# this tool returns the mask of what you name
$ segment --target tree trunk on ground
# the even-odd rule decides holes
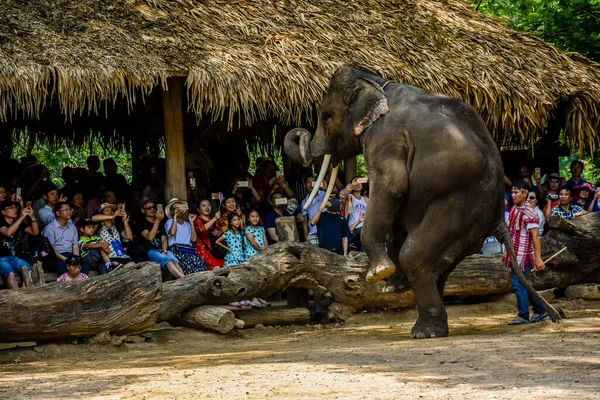
[[[118,334],[133,334],[147,331],[153,327],[156,322],[161,296],[160,266],[153,263],[140,263],[134,268],[119,270],[109,274],[86,280],[63,283],[56,282],[26,289],[0,291],[0,342],[60,340],[78,337],[88,337],[106,331]]]
[[[310,322],[310,311],[305,308],[284,309],[278,308],[264,308],[260,309],[246,309],[248,310],[236,309],[232,310],[237,318],[244,321],[244,327],[247,328],[260,324],[267,326],[281,325],[304,324]]]
[[[193,305],[210,304],[224,304],[253,297],[267,297],[289,285],[299,286],[324,292],[332,298],[329,314],[330,318],[342,320],[358,310],[373,308],[383,308],[396,309],[414,304],[414,297],[408,283],[391,293],[384,293],[385,282],[367,283],[365,279],[368,263],[365,253],[354,253],[347,258],[310,245],[291,242],[284,242],[270,247],[239,266],[198,274],[193,274],[164,285],[159,320],[168,320],[182,310]],[[546,259],[567,245],[568,250],[562,253],[548,264],[546,271],[530,274],[529,278],[536,289],[563,288],[575,283],[592,282],[599,277],[598,270],[600,263],[600,212],[577,218],[569,222],[551,218],[548,225],[553,228],[542,241],[542,258]],[[464,260],[449,277],[446,286],[445,295],[462,297],[497,294],[510,292],[509,272],[503,267],[501,255],[493,256],[473,255]]]
[[[288,217],[280,217],[276,219],[276,226],[277,234],[281,242],[291,241],[294,242],[299,242],[299,236],[296,224],[295,217],[292,216]],[[285,289],[287,297],[286,296],[287,307],[291,309],[298,308],[308,308],[309,304],[309,298],[308,289],[298,286],[291,286]]]
[[[229,332],[234,328],[236,319],[233,312],[224,308],[216,306],[201,306],[191,308],[183,312],[180,318],[176,318],[178,322],[185,326],[213,330],[224,334]]]

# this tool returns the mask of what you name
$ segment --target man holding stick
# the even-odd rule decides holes
[[[539,218],[536,211],[527,206],[526,201],[530,188],[529,184],[521,180],[513,182],[511,194],[514,205],[510,212],[509,219],[509,230],[513,243],[518,263],[525,277],[531,269],[540,271],[546,269],[541,256],[541,246],[539,232]],[[548,318],[542,303],[528,293],[526,288],[521,284],[516,275],[512,273],[512,288],[516,295],[518,311],[518,317],[510,321],[508,325],[515,325],[535,323]],[[509,271],[511,266],[509,258],[505,252],[504,259]],[[529,319],[529,304],[533,307],[533,318]]]

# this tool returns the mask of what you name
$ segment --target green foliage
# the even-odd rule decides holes
[[[44,165],[49,169],[52,181],[59,187],[65,185],[61,175],[63,167],[70,166],[74,168],[79,167],[86,168],[86,160],[89,155],[95,155],[99,156],[101,163],[100,172],[104,172],[102,165],[102,160],[111,157],[115,160],[118,166],[119,173],[123,174],[129,183],[131,180],[131,155],[124,150],[118,151],[107,149],[98,139],[94,139],[88,146],[79,148],[63,146],[58,146],[50,145],[48,141],[41,143],[36,143],[31,149],[31,155],[35,156],[38,162]],[[19,160],[28,155],[28,147],[30,147],[28,132],[21,132],[15,136],[12,158]]]
[[[277,127],[275,124],[272,131],[272,142],[268,143],[264,143],[260,141],[252,141],[246,140],[246,150],[249,160],[249,172],[254,175],[256,171],[256,160],[262,157],[265,157],[273,159],[279,168],[280,171],[283,171],[282,147],[277,142]]]
[[[530,32],[534,35],[562,49],[579,53],[584,55],[595,61],[600,61],[600,0],[469,0],[480,11],[496,17],[505,19],[508,26],[516,30]]]

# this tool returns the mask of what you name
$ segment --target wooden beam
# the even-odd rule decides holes
[[[181,199],[187,199],[186,179],[185,170],[185,157],[183,127],[183,107],[182,103],[183,87],[183,78],[168,78],[168,89],[163,91],[163,111],[165,134],[166,179],[165,192],[165,197],[167,200],[175,197]]]
[[[356,156],[352,157],[351,157],[344,160],[344,174],[345,182],[343,183],[347,184],[350,183],[351,179],[355,176],[357,175],[357,161]]]

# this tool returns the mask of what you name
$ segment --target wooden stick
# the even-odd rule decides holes
[[[563,248],[554,254],[544,261],[542,262],[545,264],[552,260],[552,259],[556,258],[556,257],[567,249],[567,247],[565,247]]]

